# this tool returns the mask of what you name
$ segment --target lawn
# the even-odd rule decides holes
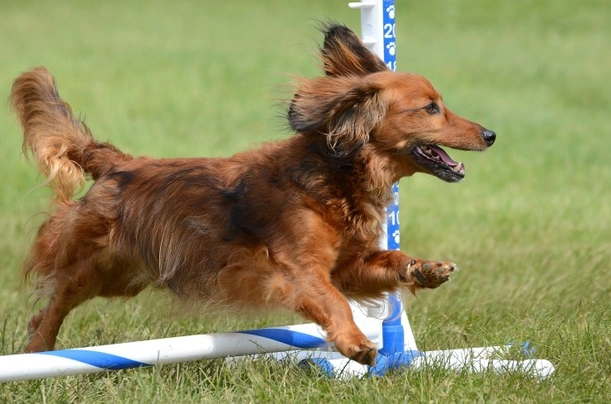
[[[221,360],[0,385],[0,402],[25,403],[186,402],[611,402],[611,164],[607,153],[611,150],[611,5],[607,0],[574,2],[557,0],[486,2],[470,0],[397,1],[398,70],[423,73],[438,87],[451,109],[498,132],[497,143],[484,154],[453,152],[452,156],[466,163],[467,177],[461,184],[448,184],[423,174],[401,181],[402,249],[412,255],[457,262],[461,269],[450,284],[404,300],[420,349],[446,349],[529,341],[536,347],[535,356],[549,360],[557,367],[553,377],[540,381],[518,374],[473,374],[436,369],[393,372],[383,377],[337,381],[290,366],[269,362],[247,362],[229,368]],[[359,15],[342,1],[161,1],[0,1],[0,97],[8,97],[12,81],[21,71],[44,64],[56,77],[62,96],[85,117],[96,138],[110,141],[126,152],[164,157],[179,156],[228,155],[266,141],[290,136],[283,118],[283,99],[290,95],[291,75],[319,75],[315,54],[321,38],[315,27],[317,19],[334,19],[359,30]],[[0,230],[0,354],[19,353],[26,344],[26,321],[37,307],[22,284],[19,270],[49,197],[34,166],[22,157],[20,128],[7,107],[0,109]],[[297,317],[272,313],[254,318],[184,314],[169,322],[169,314],[179,314],[159,294],[145,293],[130,301],[91,301],[69,315],[57,344],[63,348],[287,324],[302,321]]]

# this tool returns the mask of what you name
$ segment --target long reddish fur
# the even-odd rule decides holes
[[[27,352],[53,350],[62,321],[71,309],[93,297],[133,297],[150,285],[169,289],[182,300],[230,307],[267,310],[279,307],[292,310],[323,326],[341,353],[360,362],[373,364],[377,349],[355,325],[347,299],[369,300],[403,287],[412,290],[437,287],[446,281],[456,266],[451,263],[421,260],[397,251],[385,251],[379,247],[385,208],[391,199],[391,185],[402,177],[428,171],[403,152],[419,144],[434,144],[469,150],[482,150],[488,146],[482,138],[482,127],[451,113],[429,81],[418,75],[392,72],[344,26],[326,26],[322,56],[324,77],[298,80],[287,118],[296,135],[226,158],[185,158],[159,159],[129,156],[110,144],[96,141],[85,124],[72,114],[70,106],[60,99],[53,77],[41,66],[16,78],[9,98],[24,129],[24,151],[32,153],[55,194],[55,209],[40,228],[24,267],[26,277],[33,276],[49,301],[46,307],[30,319]],[[420,111],[432,99],[443,108],[442,118]],[[95,181],[83,198],[73,199],[87,175]]]

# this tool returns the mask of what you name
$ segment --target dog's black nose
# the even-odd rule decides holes
[[[487,145],[490,146],[494,143],[496,138],[496,134],[495,132],[490,130],[484,129],[482,133],[482,136]]]

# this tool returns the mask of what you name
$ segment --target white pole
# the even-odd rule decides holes
[[[396,71],[396,54],[397,48],[396,44],[395,23],[396,12],[394,0],[365,0],[360,2],[349,3],[349,8],[360,9],[361,13],[361,38],[365,45],[381,59],[387,65],[390,70]],[[385,328],[387,331],[382,352],[386,355],[403,352],[417,352],[417,345],[407,315],[404,311],[401,294],[394,296],[388,296],[387,301],[383,305],[386,309],[383,314],[387,319]],[[387,207],[386,227],[384,236],[380,243],[381,248],[391,250],[400,250],[399,195],[399,184],[393,184],[393,202]],[[381,315],[369,309],[368,315],[373,316]]]
[[[323,330],[315,324],[310,323],[289,326],[223,333],[186,336],[73,349],[0,356],[0,382],[35,379],[48,377],[84,374],[162,364],[250,355],[288,351],[298,349],[332,349],[332,345],[327,342]],[[372,320],[358,325],[373,342],[381,340],[381,324],[380,320]]]

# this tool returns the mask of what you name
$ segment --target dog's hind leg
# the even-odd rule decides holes
[[[122,260],[115,256],[110,259],[107,251],[101,250],[87,257],[55,271],[49,286],[53,288],[49,301],[46,307],[32,317],[28,325],[29,342],[26,347],[25,352],[36,352],[54,349],[57,336],[63,321],[70,311],[86,301],[95,297],[133,297],[140,293],[150,283],[146,278],[134,276],[134,271],[141,263],[131,260]]]
[[[46,307],[32,317],[28,325],[29,341],[24,352],[40,352],[54,349],[58,333],[65,318],[71,310],[87,300],[97,295],[99,291],[99,285],[92,289],[92,285],[97,285],[91,278],[93,271],[82,270],[93,264],[89,260],[77,262],[57,273],[53,283],[53,291]]]

